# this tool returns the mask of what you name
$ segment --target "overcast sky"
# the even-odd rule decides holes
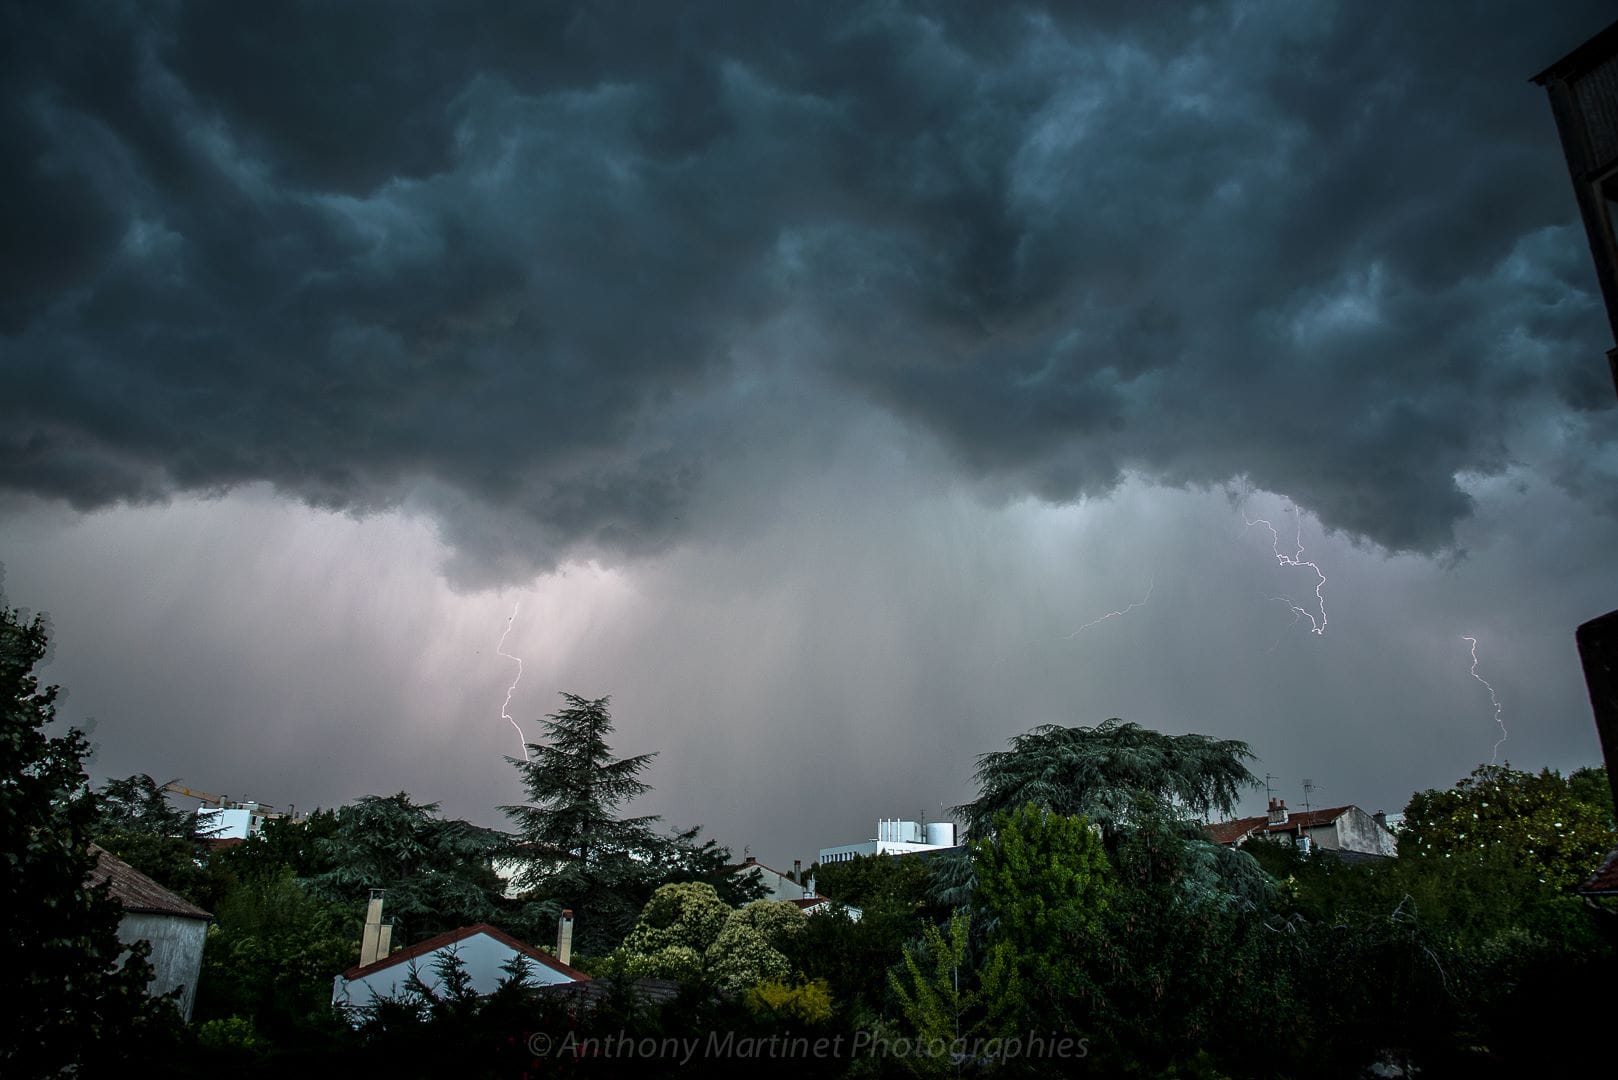
[[[488,824],[521,795],[501,704],[522,657],[511,713],[531,739],[561,691],[612,696],[620,753],[658,751],[640,807],[781,865],[971,797],[973,759],[1034,724],[1126,721],[1249,741],[1282,798],[1392,810],[1492,759],[1563,770],[1600,761],[1572,629],[1618,603],[1618,403],[1602,355],[1611,344],[1547,101],[1527,78],[1606,25],[1607,4],[1276,4],[217,5],[7,5],[0,21],[0,553],[9,603],[51,613],[65,718],[96,721],[97,776],[136,773],[300,809],[401,790]]]

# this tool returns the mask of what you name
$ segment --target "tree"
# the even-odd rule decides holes
[[[1022,992],[1011,947],[1004,942],[991,945],[981,965],[971,963],[971,915],[959,911],[950,917],[947,937],[936,926],[926,926],[923,941],[904,950],[902,966],[889,973],[889,985],[921,1051],[906,1055],[903,1060],[907,1067],[921,1075],[944,1075],[961,1070],[987,1042],[1016,1035]]]
[[[6,855],[6,872],[0,876],[0,908],[7,912],[6,934],[0,935],[0,969],[5,972],[11,1003],[0,1036],[0,1071],[8,1075],[48,1075],[70,1070],[93,1074],[142,1051],[161,1056],[169,1027],[178,1017],[169,1003],[147,998],[149,947],[140,942],[127,956],[116,934],[122,911],[105,889],[87,884],[96,859],[89,848],[96,803],[83,767],[90,746],[80,729],[51,736],[59,688],[40,685],[34,669],[47,655],[49,640],[44,622],[0,604],[0,842]]]
[[[1401,857],[1487,863],[1503,872],[1516,871],[1555,892],[1564,892],[1586,879],[1614,845],[1610,806],[1598,800],[1600,788],[1583,780],[1577,786],[1547,767],[1537,775],[1497,765],[1482,765],[1450,789],[1415,793],[1407,806],[1399,845]]]
[[[295,878],[290,867],[282,867],[274,873],[251,875],[239,881],[217,906],[204,953],[196,1020],[238,1018],[251,1024],[252,1030],[282,1044],[331,1031],[331,976],[354,964],[358,946],[356,922],[344,907],[311,895]]]
[[[1029,803],[1065,816],[1084,816],[1110,833],[1149,814],[1185,819],[1231,814],[1243,789],[1259,785],[1244,763],[1254,757],[1247,743],[1195,734],[1171,736],[1112,718],[1092,728],[1043,725],[1011,739],[1011,750],[981,754],[974,774],[981,792],[975,801],[954,808],[976,837],[990,830],[996,815],[1013,812]]]
[[[784,949],[803,931],[806,918],[796,905],[783,901],[753,901],[736,910],[728,906],[709,884],[690,882],[659,886],[613,957],[633,976],[671,979],[735,995],[765,980],[784,980],[792,971]]]
[[[565,707],[541,722],[546,742],[529,744],[530,760],[509,759],[519,770],[529,802],[501,808],[515,823],[528,862],[517,883],[577,912],[576,935],[581,953],[606,952],[622,938],[651,889],[665,843],[651,831],[656,816],[620,817],[621,808],[650,789],[639,777],[655,754],[616,759],[606,739],[613,729],[607,697],[592,700],[564,692]]]
[[[510,838],[495,830],[440,816],[437,803],[414,804],[406,792],[391,796],[365,796],[338,810],[335,833],[317,844],[331,868],[309,879],[315,894],[351,905],[355,913],[373,888],[386,890],[386,914],[399,919],[398,942],[406,944],[458,927],[497,918],[505,886],[492,869],[492,858],[508,846]]]
[[[1095,990],[1084,971],[1097,952],[1097,935],[1112,901],[1111,868],[1099,838],[1083,818],[1057,815],[1028,804],[1014,813],[997,817],[993,835],[976,841],[971,848],[977,879],[976,903],[988,921],[989,941],[1006,947],[1015,960],[1036,1025],[1082,1022],[1086,997],[1094,997]]]
[[[150,775],[134,774],[126,778],[110,780],[98,791],[94,841],[144,874],[199,905],[211,909],[223,889],[210,873],[205,853],[194,838],[197,816],[174,808]]]

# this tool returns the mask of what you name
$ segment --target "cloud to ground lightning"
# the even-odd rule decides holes
[[[1123,609],[1110,611],[1105,614],[1082,625],[1072,632],[1064,636],[1064,640],[1071,640],[1083,631],[1110,619],[1125,615],[1139,607],[1144,606],[1150,599],[1155,583],[1155,578],[1149,581],[1147,590],[1140,600],[1132,603]]]
[[[1462,639],[1469,643],[1472,662],[1470,672],[1472,677],[1488,689],[1494,710],[1494,718],[1501,731],[1501,738],[1495,742],[1490,764],[1497,763],[1499,747],[1509,738],[1509,734],[1503,722],[1502,713],[1503,707],[1492,685],[1478,675],[1477,638],[1463,635]]]
[[[509,686],[500,712],[501,718],[507,720],[516,731],[525,761],[529,760],[526,740],[520,727],[509,712],[509,707],[523,672],[523,662],[521,658],[505,651],[504,647],[506,639],[511,630],[520,608],[520,600],[514,604],[513,614],[508,618],[506,627],[497,646],[497,655],[512,660],[518,665],[516,675]]]
[[[1286,567],[1306,567],[1314,571],[1317,576],[1315,591],[1319,613],[1318,621],[1312,612],[1297,605],[1284,595],[1271,598],[1287,604],[1297,616],[1309,619],[1313,633],[1323,635],[1328,622],[1324,601],[1323,590],[1327,580],[1323,572],[1315,562],[1303,558],[1304,550],[1301,540],[1301,511],[1295,504],[1293,508],[1296,518],[1295,551],[1290,556],[1280,550],[1278,532],[1272,523],[1265,519],[1247,519],[1244,512],[1244,520],[1249,528],[1256,525],[1263,525],[1272,534],[1272,550],[1279,565]]]

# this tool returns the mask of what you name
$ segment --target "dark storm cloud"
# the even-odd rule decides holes
[[[0,239],[0,484],[90,507],[265,480],[313,504],[362,510],[421,499],[485,577],[524,573],[571,547],[648,552],[677,539],[715,461],[745,452],[784,459],[808,420],[786,395],[746,390],[763,365],[823,406],[847,387],[935,435],[961,465],[998,486],[1058,500],[1109,490],[1126,471],[1171,484],[1245,478],[1317,511],[1323,523],[1398,549],[1443,548],[1471,506],[1455,475],[1501,470],[1518,435],[1569,409],[1607,407],[1599,317],[1548,110],[1524,77],[1601,27],[1600,7],[1371,5],[1087,8],[755,5],[169,5],[10,8],[0,66]],[[1599,490],[1582,427],[1558,445],[1565,482]]]

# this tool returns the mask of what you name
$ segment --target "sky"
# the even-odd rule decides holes
[[[64,720],[93,726],[95,777],[134,774],[301,810],[399,790],[489,825],[524,795],[512,763],[565,692],[610,697],[619,754],[656,752],[638,810],[779,865],[873,835],[878,817],[934,819],[974,795],[973,762],[1034,725],[1128,722],[1248,741],[1279,798],[1389,811],[1494,759],[1534,770],[1600,762],[1572,631],[1618,601],[1618,402],[1603,357],[1611,342],[1547,100],[1528,78],[1607,24],[1606,4],[850,4],[16,4],[0,10],[0,553],[7,603],[49,615]]]

